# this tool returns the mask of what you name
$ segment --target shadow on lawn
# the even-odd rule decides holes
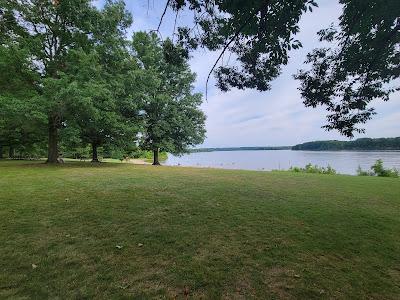
[[[14,160],[2,159],[0,162],[0,167],[8,167],[19,168],[17,167],[26,168],[24,167],[30,168],[34,167],[35,168],[90,168],[112,168],[121,167],[128,164],[110,162],[93,163],[89,161],[85,162],[77,161],[67,161],[63,163],[53,164],[47,164],[45,160]]]

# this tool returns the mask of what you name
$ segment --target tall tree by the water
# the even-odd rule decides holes
[[[195,80],[195,74],[191,72],[187,59],[182,58],[181,49],[173,46],[169,40],[162,43],[155,34],[148,34],[141,32],[134,35],[132,43],[133,49],[137,54],[141,67],[136,80],[140,87],[140,105],[143,122],[143,129],[141,133],[140,145],[144,149],[153,151],[154,155],[153,165],[160,165],[158,155],[160,151],[166,151],[173,154],[181,154],[188,151],[189,147],[202,143],[205,137],[205,115],[199,108],[202,102],[202,94],[193,93],[193,84]]]

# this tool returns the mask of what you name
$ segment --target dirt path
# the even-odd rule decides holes
[[[130,159],[126,162],[139,165],[151,165],[151,163],[146,161],[143,159]]]

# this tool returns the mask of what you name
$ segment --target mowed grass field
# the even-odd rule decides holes
[[[98,165],[87,163],[67,163],[61,166],[49,166],[39,162],[0,162],[0,299],[7,299],[186,299],[400,299],[400,179],[304,174],[285,172],[261,172],[146,166],[106,163]]]

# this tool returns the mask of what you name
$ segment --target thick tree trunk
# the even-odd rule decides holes
[[[94,143],[92,143],[92,163],[99,163],[100,161],[98,159],[98,150],[97,152],[98,145]]]
[[[4,146],[0,145],[0,159],[3,159],[3,147]]]
[[[14,158],[15,152],[14,147],[13,146],[9,146],[9,158],[12,158],[10,159]]]
[[[47,163],[58,163],[59,161],[58,140],[58,127],[55,119],[50,117],[49,120],[49,124],[48,131],[49,129],[48,136],[48,156]]]
[[[156,166],[160,165],[159,158],[159,150],[158,148],[155,150],[153,150],[153,165],[158,165]]]

